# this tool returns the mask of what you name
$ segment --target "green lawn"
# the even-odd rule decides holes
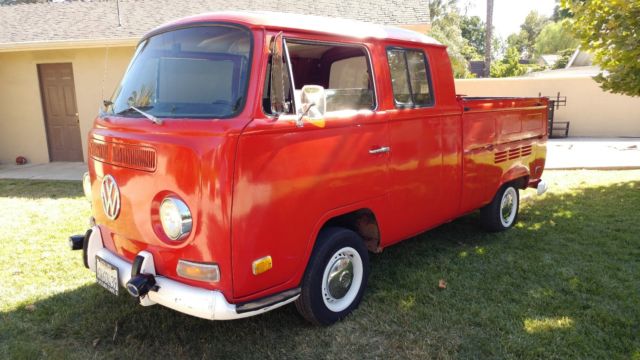
[[[81,254],[67,249],[67,235],[85,231],[90,208],[82,195],[81,183],[0,180],[0,358],[104,358],[158,357],[169,358],[349,358],[374,357],[411,358],[640,358],[640,171],[549,171],[545,175],[551,186],[550,193],[538,198],[528,189],[517,227],[505,233],[487,234],[477,226],[478,214],[473,214],[373,255],[370,286],[359,309],[345,320],[328,328],[311,327],[299,317],[292,305],[257,317],[229,322],[209,322],[177,313],[159,306],[144,308],[127,296],[114,297],[94,283],[93,275],[81,265]],[[447,289],[438,289],[439,279],[447,280]]]

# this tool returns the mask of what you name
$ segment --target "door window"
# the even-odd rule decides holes
[[[364,47],[360,46],[291,40],[287,40],[286,45],[289,56],[293,88],[293,102],[299,107],[302,87],[306,85],[319,85],[325,88],[327,112],[333,111],[375,109],[376,104],[372,73],[368,54]],[[269,88],[265,82],[263,97],[263,108],[267,114],[270,107],[268,94]],[[266,76],[266,82],[269,81],[270,76]]]
[[[397,108],[412,107],[423,107],[433,105],[432,87],[427,59],[423,51],[419,50],[392,48],[387,50],[387,54],[390,70],[395,103]]]

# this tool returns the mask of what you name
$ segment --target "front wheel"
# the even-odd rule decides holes
[[[519,210],[519,194],[518,189],[511,184],[505,184],[497,193],[491,203],[490,203],[481,209],[481,220],[482,224],[487,230],[496,232],[506,230],[512,227],[516,222]]]
[[[345,317],[359,305],[365,290],[369,274],[369,262],[367,250],[363,241],[358,234],[350,230],[342,228],[326,228],[321,231],[318,238],[302,283],[302,290],[301,295],[296,301],[296,306],[301,315],[309,321],[317,325],[329,325]]]

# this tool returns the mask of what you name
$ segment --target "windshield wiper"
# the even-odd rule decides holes
[[[130,107],[124,110],[117,113],[119,115],[124,114],[122,113],[128,112],[132,110],[137,112],[144,116],[146,118],[153,122],[155,124],[160,125],[162,124],[162,120],[134,106],[130,106]]]

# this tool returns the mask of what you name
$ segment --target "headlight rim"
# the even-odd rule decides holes
[[[164,235],[171,241],[175,242],[183,240],[190,235],[191,231],[192,231],[193,221],[192,215],[190,210],[186,203],[181,199],[174,195],[168,195],[161,201],[159,209],[160,223]],[[172,235],[168,230],[163,219],[162,212],[163,207],[166,202],[171,202],[177,210],[180,218],[180,229],[177,235]]]

